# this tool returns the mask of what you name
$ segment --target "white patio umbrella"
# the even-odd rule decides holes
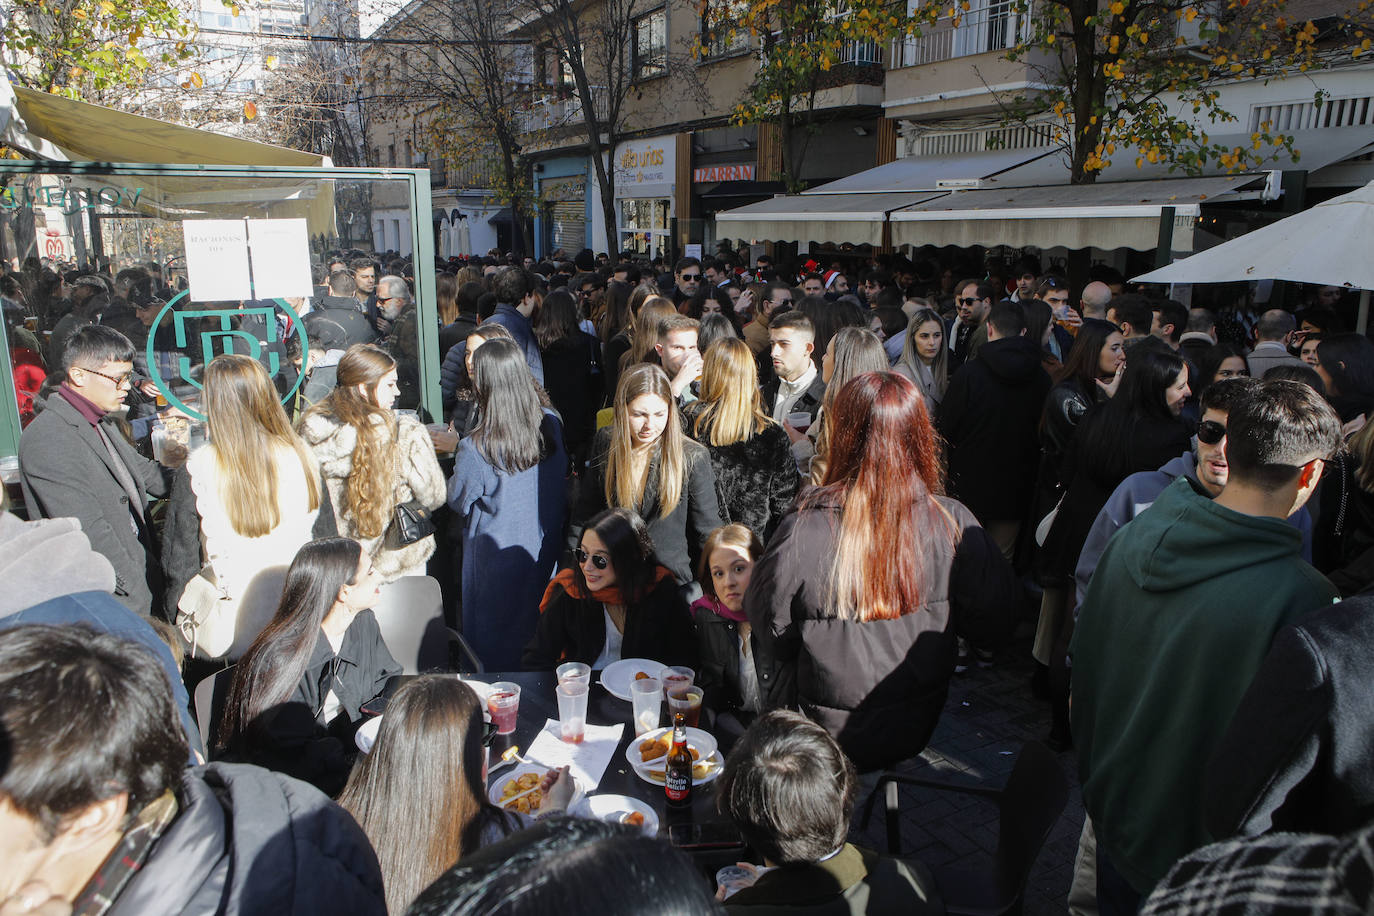
[[[1272,279],[1330,285],[1361,290],[1357,329],[1360,334],[1366,331],[1371,291],[1374,287],[1374,181],[1358,190],[1327,201],[1279,221],[1135,278],[1137,282],[1201,283]]]

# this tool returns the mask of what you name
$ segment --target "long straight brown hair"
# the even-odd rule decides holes
[[[281,521],[278,500],[278,470],[276,461],[280,447],[290,447],[295,453],[307,483],[309,510],[317,510],[321,502],[319,471],[313,454],[291,427],[266,370],[255,360],[245,355],[223,354],[211,360],[204,374],[204,394],[211,448],[223,488],[222,498],[231,526],[240,536],[254,538],[268,535]]]
[[[656,295],[648,297],[635,317],[632,344],[628,357],[627,366],[649,361],[661,336],[661,326],[666,320],[679,314],[671,301],[665,297]]]
[[[369,344],[354,344],[338,362],[336,386],[324,400],[308,409],[303,420],[319,413],[353,427],[356,435],[351,472],[346,484],[344,508],[353,520],[359,534],[367,538],[381,536],[394,508],[396,474],[393,464],[398,432],[394,413],[377,405],[375,397],[380,380],[397,366],[393,357],[382,348]]]
[[[338,801],[366,832],[381,865],[388,913],[402,915],[416,896],[458,860],[479,849],[482,829],[494,821],[515,830],[515,822],[487,800],[482,770],[484,756],[481,702],[471,687],[450,675],[423,675],[399,688],[389,702],[371,752],[358,760]]]
[[[681,498],[687,472],[684,450],[684,435],[669,380],[661,367],[655,364],[640,363],[629,368],[622,374],[617,385],[609,450],[606,461],[604,496],[609,508],[619,507],[638,512],[648,473],[637,481],[631,472],[634,446],[628,415],[628,405],[641,395],[652,395],[664,401],[669,412],[663,433],[652,446],[658,457],[658,475],[657,490],[661,519],[673,513]]]
[[[828,581],[830,604],[838,618],[854,620],[892,619],[921,609],[927,596],[926,559],[936,538],[953,544],[956,533],[952,519],[934,497],[942,494],[940,448],[921,395],[911,381],[893,372],[871,372],[856,376],[842,387],[831,405],[829,464],[823,486],[803,498],[803,505],[813,505],[826,496],[838,496],[842,507]]]

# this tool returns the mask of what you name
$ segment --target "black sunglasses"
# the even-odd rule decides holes
[[[685,281],[689,281],[700,280],[702,275],[698,273],[699,274],[687,274],[683,273],[685,274],[681,274],[681,278]]]
[[[974,297],[970,298],[961,298],[957,300],[957,303],[961,305],[970,306],[982,301],[981,299]]]
[[[595,569],[604,570],[610,566],[610,560],[606,556],[599,554],[588,554],[583,548],[579,547],[574,550],[574,555],[576,560],[579,565],[586,563],[589,557]]]
[[[1200,442],[1209,445],[1215,445],[1222,441],[1227,435],[1227,429],[1225,425],[1217,422],[1205,420],[1199,423],[1197,430],[1197,437]]]

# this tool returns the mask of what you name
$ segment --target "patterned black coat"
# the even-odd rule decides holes
[[[800,477],[787,434],[779,425],[771,423],[761,432],[744,441],[725,446],[711,446],[707,431],[697,432],[695,428],[701,402],[694,402],[684,409],[687,432],[707,449],[715,476],[715,485],[721,516],[726,522],[737,522],[748,526],[766,541],[792,503],[799,487]]]

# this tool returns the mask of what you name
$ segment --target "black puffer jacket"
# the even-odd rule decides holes
[[[924,605],[894,620],[844,621],[832,615],[826,584],[835,550],[840,514],[839,497],[820,491],[815,506],[795,509],[786,516],[754,569],[744,603],[759,656],[775,660],[776,673],[758,672],[765,707],[796,707],[830,731],[860,770],[873,770],[916,755],[926,745],[942,711],[955,664],[957,633],[982,646],[996,646],[1011,633],[1020,589],[1009,564],[969,510],[953,499],[938,500],[957,528],[952,547],[940,537],[928,536],[924,581],[928,583]]]
[[[386,914],[382,876],[369,840],[350,815],[311,786],[258,767],[215,763],[186,770],[177,796],[180,812],[152,849],[142,869],[134,873],[107,912],[112,916],[143,916],[147,914],[221,914],[227,916],[279,913]]]
[[[761,432],[743,441],[724,446],[711,445],[707,430],[697,434],[695,423],[700,410],[700,402],[694,402],[683,410],[688,433],[707,449],[715,476],[715,485],[721,516],[724,521],[745,524],[766,541],[792,502],[799,487],[800,479],[788,436],[781,426],[771,423]]]
[[[956,372],[937,411],[937,426],[948,445],[948,487],[950,495],[958,499],[983,522],[1021,520],[1027,514],[1039,463],[1038,425],[1051,382],[1041,366],[1041,353],[1036,343],[1024,337],[998,339],[982,345],[975,356]]]

